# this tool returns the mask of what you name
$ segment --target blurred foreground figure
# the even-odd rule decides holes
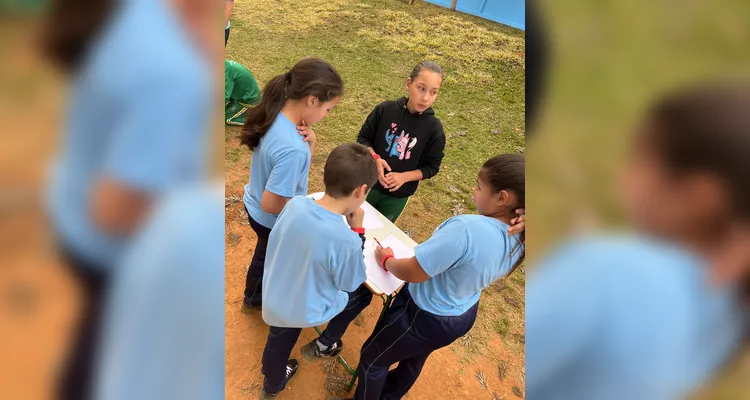
[[[212,187],[206,185],[181,190],[169,196],[157,205],[152,216],[118,265],[115,273],[111,292],[103,318],[104,326],[96,371],[95,398],[103,400],[154,400],[169,399],[222,400],[224,396],[224,231],[223,183],[218,183]]]
[[[213,106],[210,70],[206,58],[212,53],[207,36],[215,19],[208,6],[210,0],[85,0],[67,1],[51,1],[45,45],[50,56],[71,78],[61,152],[53,170],[47,193],[49,215],[67,264],[80,285],[83,305],[80,326],[74,334],[67,362],[62,365],[58,399],[89,399],[92,369],[102,305],[111,281],[112,270],[154,203],[165,191],[204,179],[209,115]]]
[[[627,214],[637,233],[581,238],[562,246],[535,268],[526,285],[526,352],[527,398],[535,400],[600,399],[679,399],[687,396],[720,369],[743,340],[747,311],[745,304],[750,292],[750,111],[750,87],[699,87],[669,96],[654,106],[645,117],[623,176],[623,198]]]

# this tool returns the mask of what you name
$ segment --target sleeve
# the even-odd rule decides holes
[[[209,398],[218,399],[223,398],[224,323],[221,311],[224,301],[224,256],[221,219],[223,208],[219,195],[211,195],[210,204],[203,201],[177,204],[171,203],[154,211],[153,218],[125,254],[117,269],[117,279],[108,295],[98,360],[97,378],[95,382],[96,398],[122,400],[156,398],[203,399]],[[175,308],[186,307],[190,313],[174,313]],[[190,212],[191,218],[184,218],[186,212]]]
[[[446,143],[446,138],[443,129],[442,124],[438,121],[437,129],[434,133],[433,140],[429,142],[427,147],[425,150],[425,155],[418,169],[422,172],[423,179],[429,179],[438,174],[444,155],[444,150]]]
[[[417,246],[414,250],[415,255],[420,265],[431,278],[453,267],[467,252],[467,237],[466,226],[460,219],[452,218],[443,223],[427,241]]]
[[[570,360],[580,355],[582,347],[591,340],[597,317],[597,305],[602,303],[601,288],[607,281],[606,277],[596,272],[602,270],[593,267],[585,249],[568,247],[554,253],[530,270],[529,278],[526,286],[526,334],[527,396],[542,392],[549,393],[555,374],[561,370],[569,367]]]
[[[137,190],[153,194],[159,193],[176,184],[197,179],[202,176],[206,155],[204,151],[208,133],[211,105],[210,89],[201,82],[178,80],[169,84],[161,82],[157,85],[143,85],[133,90],[133,94],[117,118],[110,141],[104,154],[103,174]]]
[[[265,187],[265,190],[280,196],[288,198],[294,197],[296,190],[300,181],[305,178],[304,176],[308,159],[307,155],[299,150],[290,150],[278,155],[274,161],[270,175]]]
[[[234,89],[234,81],[231,77],[230,74],[225,74],[225,105],[230,99],[231,101],[231,95]]]
[[[368,147],[375,148],[375,142],[378,126],[383,113],[382,106],[378,104],[368,116],[366,120],[362,126],[357,138],[357,142]]]
[[[364,262],[364,256],[361,249],[364,247],[364,235],[360,235],[360,239],[363,239],[362,246],[351,246],[351,249],[331,273],[333,273],[334,283],[339,290],[347,292],[353,292],[367,280],[366,269]]]

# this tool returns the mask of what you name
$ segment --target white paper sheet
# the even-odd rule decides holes
[[[382,291],[387,294],[394,293],[404,282],[383,269],[376,258],[374,252],[377,245],[375,241],[371,239],[366,240],[364,252],[367,278]],[[407,246],[392,236],[382,239],[378,239],[383,246],[392,248],[396,258],[408,258],[414,256],[413,251]]]
[[[364,204],[360,207],[365,210],[365,215],[363,223],[364,230],[372,230],[381,228],[384,226],[377,214],[377,211],[371,206],[367,203],[362,203]],[[312,198],[316,201],[320,199],[324,196],[324,192],[316,192],[307,196]],[[342,217],[346,223],[346,217],[342,216]]]

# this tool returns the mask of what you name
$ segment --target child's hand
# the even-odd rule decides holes
[[[383,258],[389,255],[392,256],[394,255],[393,251],[390,247],[386,248],[382,248],[379,244],[377,246],[374,253],[377,261],[380,265],[383,259]],[[387,271],[387,270],[384,265],[380,266]]]
[[[508,235],[511,236],[525,231],[525,209],[517,209],[516,212],[517,217],[513,218],[510,222],[511,222],[511,226],[508,230]]]
[[[298,133],[304,137],[303,141],[309,143],[312,147],[316,143],[317,137],[312,128],[307,125],[306,121],[302,120],[301,123],[302,125],[297,126]]]
[[[403,173],[391,172],[385,175],[386,186],[385,184],[384,187],[389,189],[390,192],[393,192],[399,189],[403,184],[407,182],[407,181]]]
[[[363,228],[363,222],[365,214],[365,210],[360,207],[358,207],[354,212],[346,216],[347,222],[352,229]]]
[[[386,169],[390,172],[391,168],[385,159],[380,158],[375,161],[377,161],[378,171],[379,181],[383,187],[386,187],[387,183],[385,179]]]

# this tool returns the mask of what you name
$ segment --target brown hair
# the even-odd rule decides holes
[[[79,68],[93,41],[100,32],[112,13],[113,8],[118,4],[117,0],[52,0],[49,4],[41,43],[44,51],[51,60],[67,72],[74,72]]]
[[[322,103],[343,95],[343,80],[334,67],[322,60],[314,58],[307,58],[300,61],[287,73],[276,76],[267,83],[263,90],[261,103],[247,111],[245,124],[240,136],[242,145],[246,145],[252,149],[259,146],[261,138],[265,135],[283,108],[287,99],[295,100],[305,98],[310,95],[317,97]]]
[[[444,78],[444,74],[442,69],[436,62],[430,61],[422,61],[415,66],[410,75],[410,78],[412,82],[416,79],[423,70],[429,70],[434,72],[440,75],[442,80]]]
[[[366,146],[356,143],[347,143],[338,146],[331,152],[326,161],[324,168],[324,176],[325,192],[334,198],[339,199],[349,196],[353,191],[363,185],[367,185],[368,191],[374,186],[378,179],[377,164]]]
[[[731,197],[733,212],[742,218],[750,218],[750,86],[725,85],[721,86],[712,85],[692,88],[668,95],[652,107],[648,114],[648,120],[654,127],[649,137],[645,139],[650,141],[667,168],[677,177],[696,172],[707,172],[722,179]]]
[[[485,162],[480,171],[483,181],[491,187],[495,193],[505,190],[514,193],[517,198],[517,204],[514,204],[512,217],[516,216],[515,211],[519,209],[525,208],[525,157],[520,154],[502,154],[494,157]],[[519,243],[515,246],[510,255],[511,257],[520,251],[520,256],[511,270],[507,275],[511,274],[521,265],[525,258],[525,231],[520,234]]]

